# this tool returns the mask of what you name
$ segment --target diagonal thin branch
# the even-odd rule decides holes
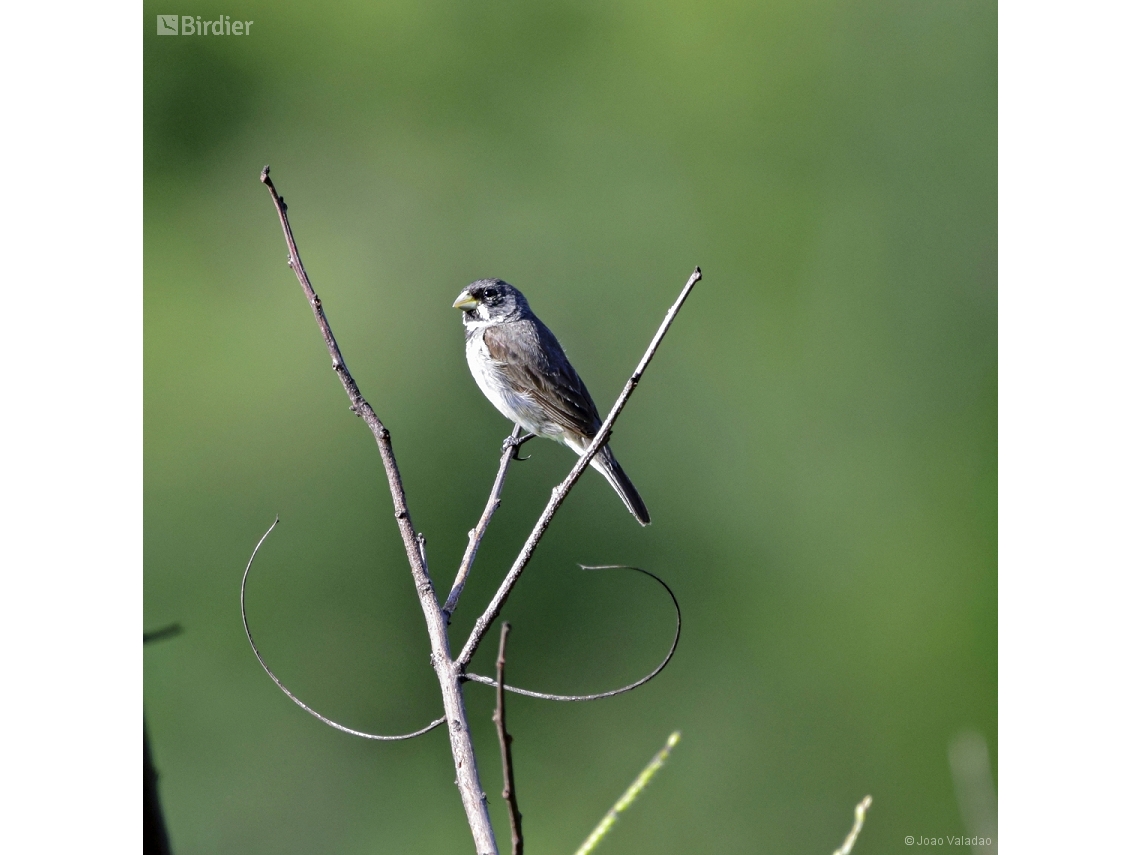
[[[248,622],[245,601],[247,579],[259,549],[279,522],[279,518],[275,518],[274,522],[259,540],[252,553],[242,578],[241,587],[241,615],[247,638],[260,664],[271,679],[291,700],[304,710],[327,725],[343,732],[366,739],[381,741],[398,741],[413,738],[428,732],[447,720],[441,717],[422,729],[404,735],[378,735],[355,730],[340,724],[321,714],[303,702],[291,691],[282,682],[269,667],[253,639]]]
[[[311,307],[332,361],[332,366],[350,400],[350,410],[364,420],[373,434],[380,452],[394,503],[398,525],[418,589],[425,585],[431,586],[416,533],[412,524],[402,481],[394,455],[389,432],[361,393],[345,362],[324,312],[322,302],[314,290],[303,264],[289,223],[285,201],[277,192],[266,165],[261,174],[261,181],[268,189],[278,214],[289,251],[288,265],[293,269]]]
[[[701,270],[697,266],[676,300],[670,308],[643,356],[593,440],[566,477],[552,492],[551,497],[519,554],[487,608],[477,620],[465,645],[455,661],[461,669],[465,669],[492,623],[498,616],[506,600],[528,563],[554,515],[595,454],[608,440],[614,424],[633,392],[677,314],[695,285],[701,278]]]
[[[486,506],[475,528],[468,533],[469,541],[451,590],[442,609],[446,620],[450,623],[450,618],[456,608],[472,566],[478,549],[494,514],[501,505],[501,495],[510,463],[517,458],[518,449],[526,439],[520,439],[521,425],[516,425],[510,436],[504,441],[499,469],[491,490]]]
[[[522,816],[518,806],[511,750],[512,738],[506,728],[504,686],[506,644],[510,629],[510,623],[504,622],[501,628],[500,645],[496,664],[497,676],[497,692],[496,709],[493,715],[500,745],[504,782],[503,797],[508,803],[512,843],[512,855],[523,855]]]
[[[834,852],[833,855],[850,855],[858,838],[863,826],[866,813],[872,803],[872,797],[868,794],[856,806],[854,810],[855,819],[851,830],[845,839],[841,847]]]
[[[589,855],[609,832],[617,820],[619,814],[630,807],[662,767],[673,749],[681,739],[680,731],[674,731],[668,738],[665,746],[655,755],[630,786],[603,818],[574,855]]]
[[[631,569],[651,577],[663,586],[672,599],[676,615],[676,630],[671,646],[665,658],[653,671],[635,682],[614,690],[588,695],[563,695],[544,693],[503,685],[503,690],[526,696],[545,700],[571,702],[598,700],[619,695],[630,691],[650,681],[662,671],[670,661],[676,651],[681,631],[681,614],[678,601],[672,591],[666,583],[652,572],[629,565],[603,565],[599,566],[582,566],[582,570]],[[484,676],[468,673],[465,678],[473,682],[488,685],[496,685],[496,681]]]
[[[462,670],[452,658],[445,620],[428,573],[424,548],[413,526],[389,433],[362,395],[346,366],[317,296],[301,261],[288,219],[286,204],[271,181],[267,165],[261,172],[261,181],[268,189],[279,218],[289,251],[289,265],[293,269],[314,313],[336,372],[349,398],[352,411],[363,418],[373,435],[382,459],[395,509],[395,515],[423,613],[431,645],[431,663],[439,681],[456,773],[456,782],[477,850],[482,855],[498,852],[485,795],[480,782],[462,692],[460,676]]]

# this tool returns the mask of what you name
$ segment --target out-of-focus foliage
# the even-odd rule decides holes
[[[444,2],[204,5],[188,1],[179,13],[255,21],[248,37],[156,36],[158,4],[145,3],[146,627],[180,621],[186,633],[145,652],[146,710],[173,844],[177,853],[462,852],[471,848],[443,733],[396,745],[366,743],[328,729],[293,706],[261,672],[241,633],[238,578],[257,537],[281,514],[249,586],[251,626],[279,675],[314,707],[358,729],[400,733],[423,725],[440,709],[425,634],[372,437],[351,414],[295,280],[258,170],[267,162],[288,203],[302,254],[360,387],[389,426],[437,585],[446,588],[489,488],[507,425],[469,378],[454,297],[472,279],[498,275],[518,286],[563,343],[602,409],[608,408],[694,264],[706,273],[619,423],[613,446],[654,515],[642,531],[599,476],[589,471],[563,509],[504,614],[512,621],[511,681],[552,692],[615,687],[650,669],[669,643],[669,599],[636,573],[581,573],[575,563],[638,563],[668,579],[686,619],[678,657],[655,682],[629,696],[584,706],[510,700],[525,838],[534,852],[571,852],[673,728],[686,736],[668,767],[605,843],[615,852],[829,852],[844,838],[854,804],[867,792],[876,800],[859,848],[893,852],[905,837],[963,833],[947,763],[947,742],[964,727],[997,739],[996,498],[996,4],[968,2]],[[461,642],[572,456],[538,440],[517,467],[454,623],[453,645]],[[505,827],[488,688],[470,685],[467,698],[500,837]],[[492,674],[491,642],[473,669]]]

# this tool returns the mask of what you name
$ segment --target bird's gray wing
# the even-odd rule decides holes
[[[490,356],[501,368],[503,378],[513,390],[539,403],[550,419],[563,428],[592,439],[601,424],[601,419],[585,385],[569,361],[553,333],[537,319],[527,319],[487,327],[483,333],[483,340]]]

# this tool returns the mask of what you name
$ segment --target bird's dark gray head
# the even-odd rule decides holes
[[[515,320],[530,315],[530,308],[523,294],[508,283],[500,279],[481,279],[472,283],[462,291],[452,306],[463,311],[463,319],[465,326],[482,326],[487,324]]]

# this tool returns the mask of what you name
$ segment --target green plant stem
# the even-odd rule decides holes
[[[855,820],[852,828],[841,847],[834,852],[834,855],[850,855],[853,848],[862,829],[866,813],[872,802],[872,798],[868,794],[855,808]]]
[[[632,804],[664,764],[671,751],[679,741],[681,736],[680,731],[674,731],[669,737],[664,748],[659,751],[604,817],[574,855],[587,855],[592,852],[616,822],[618,815]]]

